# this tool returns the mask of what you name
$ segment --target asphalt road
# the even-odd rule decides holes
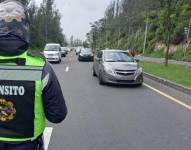
[[[149,88],[145,85],[141,87],[123,86],[99,86],[97,78],[92,76],[92,62],[78,62],[74,52],[65,57],[61,64],[52,64],[58,76],[65,97],[69,112],[67,118],[62,124],[56,125],[49,123],[46,125],[49,127],[53,127],[53,130],[48,150],[191,150],[191,110],[179,104]],[[191,96],[182,93],[145,78],[145,83],[171,96],[177,100],[185,102],[187,106],[191,105]]]

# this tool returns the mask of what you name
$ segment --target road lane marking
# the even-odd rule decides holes
[[[45,150],[48,150],[48,148],[50,141],[53,130],[53,128],[51,127],[46,127],[44,131],[44,135],[43,133],[44,139],[44,146]]]
[[[68,72],[69,71],[69,67],[67,66],[65,70],[65,72]]]
[[[163,92],[145,83],[143,85],[152,90],[167,98],[172,101],[184,107],[185,108],[189,109],[190,111],[191,109],[191,105],[190,105],[186,103],[181,100],[178,100],[178,99]]]

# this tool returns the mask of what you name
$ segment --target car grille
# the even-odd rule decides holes
[[[50,57],[55,55],[53,54],[48,54],[49,57],[50,55]]]
[[[81,56],[86,57],[92,56],[88,54],[85,54]]]
[[[117,82],[122,83],[134,83],[136,81],[132,80],[116,80]]]
[[[116,74],[126,76],[134,75],[136,71],[137,70],[122,70],[116,69],[115,72]]]

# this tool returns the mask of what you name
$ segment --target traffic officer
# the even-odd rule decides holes
[[[45,117],[52,123],[60,123],[66,118],[67,110],[64,98],[57,78],[51,66],[40,53],[27,50],[29,46],[29,26],[27,17],[27,13],[23,5],[19,2],[15,0],[6,0],[0,4],[0,150],[43,150],[43,142],[42,138],[45,127]]]

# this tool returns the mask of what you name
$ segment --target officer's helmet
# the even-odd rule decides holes
[[[0,4],[0,55],[4,55],[9,56],[14,55],[18,55],[22,53],[27,50],[29,41],[29,28],[28,17],[27,12],[25,8],[19,1],[13,0],[7,0],[1,3]]]

